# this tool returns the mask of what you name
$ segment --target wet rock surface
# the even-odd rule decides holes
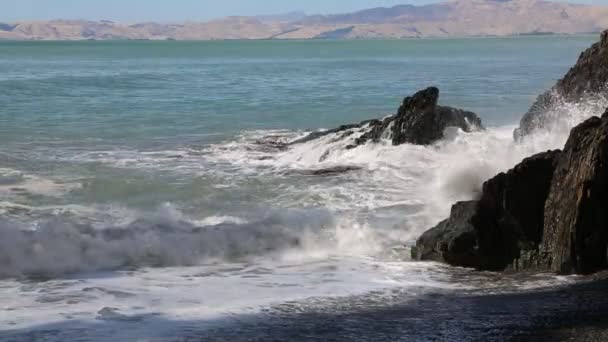
[[[460,210],[453,210],[450,218],[428,232],[420,238],[412,252],[412,257],[417,260],[435,260],[461,266],[470,266],[485,270],[535,270],[550,271],[567,274],[578,273],[590,273],[608,268],[608,211],[604,208],[608,200],[608,110],[601,118],[593,117],[573,129],[563,151],[551,151],[528,158],[505,174],[500,174],[484,184],[481,198],[463,216]],[[466,235],[468,249],[450,248]],[[476,256],[462,260],[462,255]]]
[[[384,138],[389,139],[393,145],[409,144],[428,145],[443,138],[445,129],[449,127],[456,127],[468,132],[482,128],[481,120],[475,113],[454,108],[438,105],[439,89],[430,87],[416,93],[410,97],[406,97],[396,114],[383,119],[366,120],[358,124],[344,125],[334,129],[318,132],[314,132],[303,138],[291,143],[292,145],[311,141],[332,134],[342,133],[339,139],[351,137],[353,141],[346,148],[351,149],[369,142],[378,142]]]
[[[544,212],[544,204],[549,192],[553,172],[559,151],[551,151],[528,158],[507,173],[502,173],[484,183],[481,198],[476,201],[458,203],[453,208],[449,219],[442,222],[421,237],[412,251],[412,257],[416,260],[429,260],[445,262],[456,265],[489,270],[503,270],[520,257],[522,251],[537,248],[542,236]]]
[[[570,103],[577,102],[587,96],[608,95],[608,31],[604,31],[601,35],[600,41],[581,54],[575,66],[561,79],[556,84],[553,88],[539,96],[535,102],[521,120],[520,126],[515,133],[516,139],[530,134],[535,130],[547,126],[550,122],[555,120],[551,116],[552,109],[564,103]]]
[[[466,132],[470,132],[473,127],[481,127],[481,121],[476,114],[455,108],[438,106],[439,91],[437,88],[431,87],[417,93],[411,97],[405,98],[403,103],[399,110],[392,127],[392,139],[393,145],[398,145],[406,143],[421,145],[428,145],[443,138],[444,130],[448,127],[457,127]]]
[[[476,228],[478,248],[480,259],[479,268],[487,270],[502,270],[508,267],[526,251],[536,249],[541,241],[544,222],[544,204],[548,196],[552,177],[560,151],[549,151],[525,159],[518,165],[508,172],[499,174],[484,184],[476,214],[473,218],[473,223]]]
[[[541,252],[547,255],[550,269],[562,273],[587,273],[607,268],[608,224],[608,211],[606,207],[608,200],[608,111],[600,118],[594,117],[573,129],[559,161],[551,186],[551,190],[546,203],[544,237]]]
[[[295,170],[289,173],[302,175],[311,176],[323,177],[336,176],[351,172],[362,170],[362,167],[354,166],[345,165],[341,166],[337,166],[319,169],[301,170]]]
[[[412,258],[416,260],[424,260],[450,263],[464,266],[475,267],[479,264],[479,257],[476,250],[477,240],[475,229],[471,221],[477,210],[478,201],[458,202],[452,208],[450,217],[440,223],[434,228],[426,232],[418,239],[417,244],[412,250]]]

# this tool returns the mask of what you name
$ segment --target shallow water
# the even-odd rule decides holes
[[[530,154],[563,146],[570,127],[607,107],[603,99],[564,105],[560,122],[520,143],[513,143],[512,130],[535,96],[547,88],[575,62],[577,55],[597,38],[582,36],[452,40],[235,42],[0,42],[0,278],[0,339],[99,340],[171,340],[193,336],[219,338],[233,334],[218,328],[228,320],[269,311],[295,315],[312,311],[358,312],[370,305],[388,308],[430,293],[459,293],[464,290],[511,292],[568,283],[576,279],[545,276],[520,279],[517,287],[510,278],[409,261],[408,248],[424,230],[446,217],[453,201],[473,198],[485,179],[516,164]],[[468,134],[453,129],[434,146],[392,146],[387,141],[345,151],[349,142],[331,135],[283,150],[265,142],[269,138],[287,143],[304,136],[309,129],[326,128],[394,113],[403,96],[430,85],[441,87],[440,103],[476,111],[489,129]],[[334,166],[356,166],[353,172],[322,177],[310,172]]]

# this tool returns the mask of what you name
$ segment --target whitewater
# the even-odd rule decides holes
[[[11,169],[2,169],[0,248],[0,301],[3,307],[0,324],[11,329],[49,329],[53,323],[68,322],[51,340],[70,340],[86,327],[91,340],[118,340],[159,337],[212,328],[205,321],[217,323],[238,315],[259,313],[277,304],[330,298],[369,294],[390,296],[390,290],[396,288],[412,297],[433,289],[485,288],[508,289],[506,284],[477,282],[453,283],[454,274],[472,278],[484,276],[467,270],[454,270],[438,264],[409,262],[408,249],[422,232],[446,217],[454,201],[474,199],[484,180],[511,167],[531,154],[563,146],[570,128],[608,105],[604,98],[561,107],[555,124],[521,141],[513,141],[514,126],[493,127],[471,133],[448,128],[446,138],[430,146],[392,146],[389,139],[346,150],[349,141],[332,134],[278,151],[263,142],[267,136],[289,143],[308,134],[300,131],[249,131],[230,142],[165,151],[101,151],[60,157],[81,161],[92,161],[116,167],[159,170],[165,168],[192,175],[199,171],[198,165],[214,165],[214,171],[251,182],[268,175],[280,191],[276,207],[251,211],[245,215],[196,217],[185,214],[168,202],[152,212],[140,212],[127,207],[25,206],[11,202],[26,193],[58,197],[83,185],[73,182],[41,178]],[[341,175],[313,176],[310,171],[337,166],[355,166],[359,169]],[[548,276],[523,282],[519,287],[545,286],[575,279]],[[178,323],[156,324],[158,316]],[[314,209],[304,209],[307,203],[318,204]],[[23,339],[36,335],[31,331]]]
[[[464,293],[517,293],[577,282],[579,278],[548,275],[502,275],[409,260],[410,248],[423,232],[447,217],[454,201],[475,199],[485,180],[516,165],[524,158],[546,150],[562,148],[572,127],[608,107],[608,99],[591,97],[577,104],[563,103],[554,110],[551,124],[518,142],[512,137],[519,118],[536,95],[571,63],[577,51],[589,45],[590,38],[521,38],[509,39],[391,42],[236,42],[176,43],[174,56],[166,56],[170,42],[138,43],[109,42],[0,44],[0,125],[0,341],[136,341],[265,340],[264,324],[277,324],[270,331],[292,323],[323,324],[320,314],[343,315],[379,310],[375,318],[391,327],[399,325],[385,312],[405,305],[420,325],[419,336],[434,330],[424,322],[433,319],[432,308],[450,304],[449,300],[428,304],[425,299]],[[474,110],[483,118],[486,129],[466,133],[452,127],[445,131],[445,138],[429,146],[393,145],[388,138],[351,149],[347,148],[358,135],[329,134],[303,143],[290,144],[318,130],[390,115],[406,93],[432,84],[441,87],[440,104]],[[535,54],[563,52],[563,60],[530,62]],[[325,174],[321,171],[339,167],[349,172]],[[407,77],[396,76],[395,69],[408,70]],[[359,336],[356,328],[340,336]],[[457,338],[458,329],[445,329]],[[543,43],[545,49],[528,49]]]

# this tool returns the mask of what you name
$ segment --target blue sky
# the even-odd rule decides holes
[[[426,0],[0,0],[0,21],[65,18],[74,19],[89,19],[94,20],[105,19],[117,21],[168,21],[191,20],[204,20],[231,15],[251,15],[274,14],[300,10],[310,13],[336,13],[380,6],[389,6],[406,3],[415,4],[424,4],[438,1]],[[571,3],[581,3],[608,4],[608,0],[570,0]]]

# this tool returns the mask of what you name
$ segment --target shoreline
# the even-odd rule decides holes
[[[153,313],[138,315],[123,315],[117,310],[108,307],[100,310],[98,318],[93,321],[69,320],[27,328],[7,329],[0,332],[0,341],[28,341],[40,339],[55,340],[68,340],[81,338],[84,330],[91,336],[112,337],[114,331],[131,331],[132,336],[157,341],[306,341],[314,340],[341,341],[363,340],[368,341],[480,341],[605,341],[608,337],[608,298],[604,295],[608,289],[608,272],[576,278],[572,283],[550,283],[534,288],[510,288],[524,279],[541,279],[532,274],[505,275],[497,273],[455,272],[453,282],[460,283],[464,281],[483,282],[491,286],[466,289],[448,288],[400,287],[344,297],[313,297],[303,300],[288,301],[262,308],[260,312],[227,314],[217,318],[189,320],[177,320]],[[142,327],[156,327],[147,331]],[[495,287],[495,281],[503,282]]]
[[[608,299],[604,296],[608,288],[608,273],[601,273],[580,280],[573,284],[503,293],[485,293],[481,290],[456,290],[431,292],[401,303],[384,306],[381,299],[355,298],[350,300],[360,301],[361,307],[367,306],[367,310],[349,311],[347,307],[339,311],[345,304],[341,299],[332,299],[333,308],[313,308],[297,313],[288,313],[290,303],[280,305],[257,317],[235,318],[231,324],[204,332],[195,337],[205,341],[244,341],[253,336],[253,341],[273,341],[290,340],[294,341],[317,340],[345,341],[356,340],[376,341],[443,340],[476,341],[606,341],[608,337]]]
[[[297,39],[282,38],[280,39],[267,38],[255,39],[203,39],[199,40],[179,39],[172,39],[168,38],[164,39],[4,39],[0,38],[0,43],[11,42],[11,43],[18,42],[191,42],[273,42],[277,41],[294,42],[341,42],[372,41],[382,42],[383,41],[391,42],[400,41],[422,41],[426,40],[433,41],[447,40],[445,41],[461,40],[503,39],[536,38],[538,39],[549,38],[558,38],[595,37],[602,32],[575,33],[527,34],[506,35],[502,36],[494,35],[466,36],[434,37],[414,37],[392,38],[388,37],[380,38],[363,38],[341,39],[329,39],[319,38]]]

